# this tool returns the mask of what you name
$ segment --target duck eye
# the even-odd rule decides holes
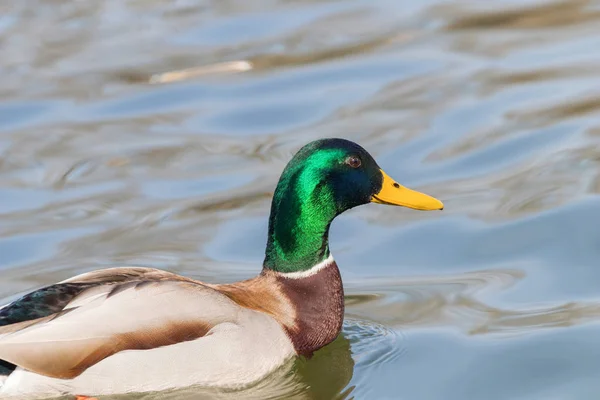
[[[361,166],[361,161],[358,157],[354,156],[350,156],[346,158],[345,163],[348,165],[353,168],[357,168]]]

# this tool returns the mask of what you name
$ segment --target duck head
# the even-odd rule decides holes
[[[295,272],[307,270],[329,257],[328,234],[330,225],[335,217],[345,211],[357,206],[369,203],[402,206],[419,210],[443,210],[442,202],[428,195],[406,188],[387,175],[368,152],[356,143],[343,139],[321,139],[310,143],[301,148],[288,163],[281,176],[273,197],[269,222],[268,240],[264,267],[281,272]]]

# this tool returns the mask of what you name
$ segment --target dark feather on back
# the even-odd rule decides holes
[[[45,287],[27,294],[8,305],[0,310],[0,327],[12,324],[41,318],[61,312],[66,305],[76,296],[84,290],[92,285],[88,284],[74,283],[63,283]],[[0,359],[0,375],[8,375],[13,372],[16,367],[15,365]]]

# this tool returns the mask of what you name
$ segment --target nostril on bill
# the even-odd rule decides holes
[[[395,188],[400,188],[400,185],[398,183],[394,182],[393,185]]]

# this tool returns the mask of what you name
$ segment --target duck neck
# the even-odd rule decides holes
[[[269,221],[268,238],[265,259],[263,264],[264,268],[283,273],[298,272],[304,272],[326,261],[330,256],[328,241],[329,228],[332,221],[338,213],[329,187],[313,177],[307,178],[305,174],[297,173],[281,178],[273,197]]]

